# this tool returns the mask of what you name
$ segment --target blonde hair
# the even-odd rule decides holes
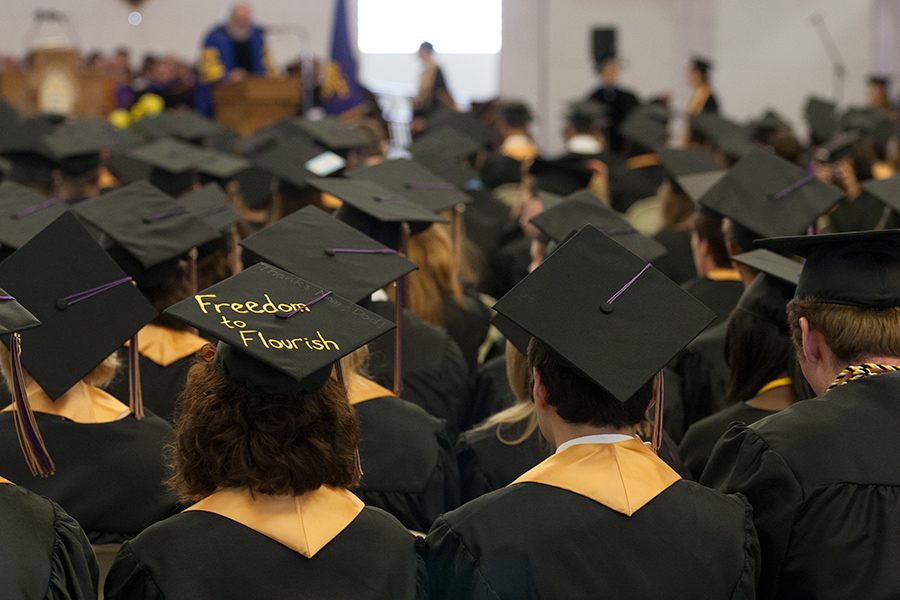
[[[407,307],[422,319],[431,324],[444,327],[441,291],[448,295],[460,305],[464,302],[461,283],[454,273],[452,243],[450,233],[445,225],[431,225],[425,230],[409,237],[407,248],[407,258],[420,268],[406,276],[407,296]]]
[[[846,364],[859,364],[866,356],[881,356],[900,357],[900,307],[881,309],[874,309],[817,302],[810,299],[795,299],[789,302],[787,309],[792,339],[800,361],[803,357],[802,334],[799,324],[799,318],[806,317],[810,327],[822,333],[825,343],[838,360]]]
[[[368,346],[363,346],[340,359],[341,370],[345,379],[353,376],[368,377],[365,366],[369,355]]]
[[[89,385],[100,388],[105,388],[114,380],[120,363],[118,353],[113,353],[96,366],[93,370],[80,380]],[[10,352],[6,346],[0,344],[0,372],[8,389],[12,392],[12,369],[11,356]],[[28,376],[28,372],[23,369],[24,374]]]
[[[694,202],[679,188],[666,179],[661,185],[659,190],[660,202],[661,229],[673,229],[685,231],[689,229],[690,219],[695,210]]]
[[[497,437],[501,442],[507,445],[518,445],[530,437],[538,427],[537,416],[531,395],[532,381],[531,369],[525,356],[507,341],[506,350],[506,371],[509,384],[516,398],[516,403],[512,406],[497,413],[488,418],[480,424],[473,428],[474,432],[495,429]],[[506,439],[503,434],[505,429],[521,423],[525,424],[521,434],[512,439]]]

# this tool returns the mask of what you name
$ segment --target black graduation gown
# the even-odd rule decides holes
[[[752,598],[758,549],[749,506],[741,497],[720,495],[695,483],[680,479],[629,517],[577,493],[544,484],[530,482],[517,484],[485,495],[439,518],[426,539],[429,586],[432,600],[492,599],[626,598],[686,598],[695,599]]]
[[[143,406],[173,425],[174,419],[175,405],[184,387],[189,369],[195,363],[195,356],[191,354],[164,367],[139,353],[139,363],[141,378]],[[106,391],[124,403],[129,403],[129,389],[127,372],[124,377],[119,376]],[[122,354],[121,359],[127,362],[127,349],[121,350]]]
[[[900,426],[900,373],[887,373],[849,382],[815,399],[805,400],[751,425],[731,427],[714,450],[701,481],[722,491],[736,491],[745,495],[753,507],[753,518],[760,538],[762,558],[759,598],[810,599],[854,598],[881,599],[900,597],[900,461],[895,444]]]
[[[680,285],[695,277],[697,273],[690,244],[691,232],[686,230],[675,230],[663,229],[652,237],[666,248],[668,254],[653,261],[653,266],[671,280]]]
[[[19,486],[0,483],[0,541],[0,589],[3,597],[24,600],[88,600],[97,598],[99,568],[88,540],[78,523],[57,504]]]
[[[477,368],[479,349],[486,337],[490,326],[491,313],[489,309],[484,305],[476,292],[468,286],[464,286],[463,293],[463,305],[459,304],[448,294],[441,292],[442,313],[445,329],[457,344],[462,352],[470,373]]]
[[[611,151],[619,152],[623,149],[624,141],[618,130],[619,125],[623,122],[630,112],[640,104],[636,95],[628,90],[617,88],[600,87],[592,93],[588,99],[602,104],[607,107],[607,112],[609,120],[609,140]]]
[[[466,431],[459,436],[455,448],[456,455],[459,466],[462,502],[467,502],[492,491],[505,487],[552,454],[553,449],[537,428],[521,443],[514,445],[505,444],[497,436],[498,427],[497,426],[487,429]],[[519,422],[502,426],[502,435],[506,440],[517,439],[524,431],[524,423]]]
[[[727,322],[723,322],[709,328],[692,341],[671,363],[665,370],[667,377],[667,398],[665,428],[676,443],[680,442],[688,427],[703,418],[712,414],[722,408],[725,396],[727,383],[730,376],[730,369],[725,361],[724,346]],[[668,385],[669,373],[674,373],[677,387],[676,394],[679,399],[678,405],[668,402],[668,391],[673,388]],[[671,419],[669,412],[670,408],[679,412]]]
[[[466,420],[467,429],[483,421],[490,416],[515,404],[516,398],[508,382],[506,370],[506,358],[505,353],[488,359],[478,367],[472,379],[471,391],[470,410]]]
[[[403,398],[425,409],[429,414],[447,421],[449,434],[453,437],[457,434],[467,410],[469,390],[468,385],[468,367],[458,346],[444,329],[428,324],[407,309],[403,312]],[[395,336],[393,330],[368,344],[369,356],[366,368],[370,378],[388,389],[392,389],[393,381]],[[394,303],[387,301],[370,302],[369,309],[384,318],[394,321]]]
[[[309,559],[272,539],[224,516],[203,511],[188,511],[150,527],[139,536],[123,545],[106,580],[105,591],[107,600],[142,600],[315,599],[363,599],[409,600],[425,597],[424,567],[416,551],[419,542],[392,517],[379,509],[366,507],[347,527]]]
[[[55,415],[35,413],[35,418],[50,455],[56,465],[56,474],[45,478],[32,476],[21,453],[15,429],[13,412],[2,412],[0,416],[0,472],[14,482],[58,503],[81,524],[93,544],[119,543],[136,535],[146,527],[183,509],[175,494],[164,483],[170,474],[163,455],[164,447],[173,441],[173,429],[162,419],[148,412],[140,422],[132,415],[113,422],[91,424],[77,423]]]
[[[363,474],[361,485],[352,491],[368,505],[383,509],[393,515],[407,528],[425,533],[439,514],[459,506],[459,475],[444,421],[431,416],[418,406],[393,396],[367,400],[354,405],[360,420],[360,439],[359,452]]]
[[[744,290],[744,284],[739,280],[715,280],[708,277],[696,277],[684,283],[681,287],[700,301],[716,314],[716,319],[711,325],[726,321],[731,312],[737,303]]]
[[[719,440],[725,433],[731,423],[742,423],[748,425],[777,412],[752,407],[745,402],[739,402],[710,415],[692,424],[687,430],[678,448],[679,455],[695,480],[699,480],[714,447]]]

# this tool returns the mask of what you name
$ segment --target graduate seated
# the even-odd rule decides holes
[[[691,224],[691,247],[697,276],[681,285],[685,290],[702,302],[716,314],[715,324],[725,321],[737,302],[744,288],[740,275],[732,266],[726,245],[722,228],[722,217],[709,211],[700,210],[694,213]]]
[[[431,598],[578,598],[601,597],[669,598],[753,598],[759,555],[748,503],[739,496],[726,496],[684,480],[634,434],[650,403],[662,400],[660,369],[678,350],[713,320],[713,314],[652,267],[591,226],[584,227],[496,305],[495,310],[531,336],[527,358],[534,377],[533,396],[540,430],[557,452],[505,488],[484,495],[439,519],[425,539]],[[652,446],[658,447],[662,424],[657,422]]]
[[[422,563],[416,552],[417,538],[388,513],[364,505],[350,490],[360,481],[359,420],[348,399],[337,360],[393,328],[393,324],[329,291],[262,262],[170,308],[168,313],[221,340],[191,369],[178,419],[172,484],[183,497],[198,501],[190,509],[151,528],[122,547],[104,586],[109,600],[173,598],[217,599],[238,598],[421,598],[424,585]],[[247,299],[265,290],[278,312],[236,312],[257,306]],[[240,321],[227,326],[210,303],[210,295],[221,301],[228,318],[240,316]]]
[[[118,363],[115,352],[156,314],[153,308],[71,212],[67,211],[0,265],[0,279],[8,293],[23,302],[44,325],[22,333],[23,384],[50,455],[54,457],[57,472],[49,477],[33,476],[25,461],[16,458],[20,442],[11,427],[17,417],[13,404],[0,411],[0,472],[19,484],[58,503],[81,524],[93,544],[119,543],[136,535],[147,526],[180,510],[182,505],[163,483],[169,474],[162,451],[173,440],[172,428],[162,419],[142,409],[136,356],[129,357],[130,404],[125,404],[101,389],[114,377]],[[10,385],[9,354],[5,348],[0,350],[4,378]]]
[[[758,598],[888,598],[900,595],[900,582],[893,567],[900,559],[900,467],[894,442],[900,422],[900,338],[900,230],[775,238],[760,243],[768,249],[805,258],[795,296],[786,309],[792,338],[803,373],[817,396],[754,423],[732,426],[715,448],[701,481],[721,491],[743,493],[753,506],[753,518],[760,537],[762,559]]]
[[[98,585],[98,566],[89,542],[81,526],[56,503],[27,490],[0,476],[0,534],[6,545],[0,565],[0,582],[5,594],[18,598],[44,598],[62,600],[85,600],[97,598]],[[8,293],[0,289],[0,334],[11,334],[8,343],[15,354],[10,362],[8,353],[3,364],[15,372],[22,368],[18,358],[21,341],[20,332],[39,326],[40,322]],[[32,430],[28,426],[33,418],[23,388],[18,388],[16,408],[21,418],[15,426],[22,427],[23,450],[34,474],[50,474],[54,466],[35,425]]]

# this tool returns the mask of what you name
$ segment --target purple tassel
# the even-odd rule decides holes
[[[21,448],[33,476],[47,477],[55,472],[55,466],[42,439],[28,401],[24,383],[24,375],[21,363],[21,336],[17,333],[11,337],[10,347],[12,370],[13,393],[15,408],[15,417],[16,429]]]
[[[142,397],[138,344],[138,334],[136,333],[130,340],[129,355],[129,406],[136,419],[141,420],[144,416]]]

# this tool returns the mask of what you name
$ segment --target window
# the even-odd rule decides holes
[[[501,0],[358,0],[358,41],[360,53],[369,54],[411,54],[416,52],[422,41],[430,41],[438,54],[497,54],[501,48]]]

